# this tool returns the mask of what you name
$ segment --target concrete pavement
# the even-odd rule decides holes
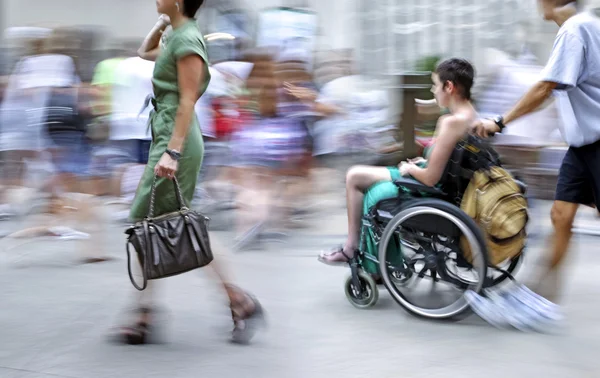
[[[289,237],[285,244],[272,243],[257,251],[230,253],[224,248],[231,239],[228,233],[214,233],[219,260],[225,261],[239,283],[256,294],[268,311],[270,328],[247,348],[227,343],[230,324],[223,294],[211,279],[207,269],[166,280],[160,289],[161,303],[168,310],[160,317],[164,335],[162,344],[137,347],[112,345],[105,339],[111,328],[121,323],[128,301],[135,293],[127,277],[122,228],[111,226],[102,230],[95,243],[118,259],[111,262],[93,265],[77,265],[77,258],[87,244],[76,241],[41,240],[10,249],[4,243],[0,256],[0,378],[208,377],[213,376],[254,378],[287,377],[403,377],[478,378],[515,377],[600,378],[598,309],[600,260],[595,237],[576,235],[570,263],[565,306],[568,317],[567,329],[559,335],[526,334],[493,329],[474,316],[458,323],[424,321],[408,316],[382,289],[379,303],[371,310],[356,310],[347,301],[342,290],[347,269],[327,267],[317,262],[315,257],[319,250],[342,241],[345,231],[345,215],[341,204],[334,201],[306,228]],[[548,205],[543,203],[534,219],[542,235],[551,232],[544,220]],[[542,252],[541,238],[532,241],[528,261]],[[520,273],[527,275],[527,266]]]

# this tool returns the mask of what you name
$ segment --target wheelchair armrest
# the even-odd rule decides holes
[[[430,187],[414,179],[402,177],[393,181],[396,186],[401,187],[405,187],[411,190],[419,191],[428,193],[436,195],[444,195],[444,192],[438,188],[434,187]]]

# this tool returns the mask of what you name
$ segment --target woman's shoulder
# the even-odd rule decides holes
[[[454,131],[458,133],[465,133],[469,131],[471,127],[477,119],[477,118],[471,115],[462,113],[458,113],[454,114],[447,114],[440,117],[438,121],[437,126],[438,131],[450,128]]]
[[[174,32],[172,35],[171,41],[177,44],[186,43],[190,43],[202,45],[203,49],[205,46],[205,42],[202,34],[199,28],[195,24],[191,24],[183,27],[181,31]]]

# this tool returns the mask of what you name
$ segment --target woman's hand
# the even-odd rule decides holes
[[[399,169],[401,176],[405,177],[410,175],[410,170],[414,167],[416,167],[416,165],[410,162],[401,162],[399,166]]]
[[[165,152],[162,156],[159,161],[156,165],[154,169],[155,175],[160,177],[164,177],[169,179],[173,179],[177,171],[178,167],[178,162],[171,157],[170,155]]]
[[[418,158],[408,159],[408,162],[416,165],[425,163],[428,161],[425,158],[421,157],[416,157]]]
[[[167,26],[171,24],[171,21],[169,16],[165,14],[161,14],[159,17],[159,23],[160,21],[163,25]]]

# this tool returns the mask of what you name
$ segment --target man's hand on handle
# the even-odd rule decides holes
[[[473,132],[480,137],[485,138],[492,136],[496,133],[501,131],[500,127],[492,120],[485,119],[481,119],[476,122],[473,126]]]

